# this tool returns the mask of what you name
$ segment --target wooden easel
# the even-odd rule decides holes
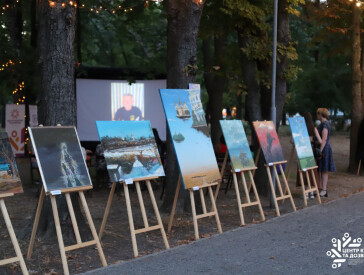
[[[69,273],[68,265],[67,263],[66,252],[82,248],[93,245],[96,245],[103,266],[108,266],[95,228],[87,203],[83,192],[86,190],[92,189],[92,186],[85,186],[87,187],[74,188],[66,190],[62,190],[65,196],[73,227],[74,232],[77,242],[77,244],[66,247],[64,245],[61,228],[57,206],[56,201],[56,195],[46,194],[50,196],[54,220],[55,222],[57,236],[62,262],[64,274],[68,275]],[[81,202],[83,208],[91,231],[93,238],[91,241],[83,242],[81,238],[77,223],[70,195],[71,192],[78,192]],[[29,246],[27,255],[27,259],[30,259],[32,254],[35,239],[38,225],[43,204],[45,196],[45,191],[43,187],[40,195],[36,213],[32,232]]]
[[[304,202],[305,207],[307,207],[307,201],[306,194],[308,194],[311,192],[316,192],[318,201],[321,205],[321,199],[320,197],[316,179],[315,175],[314,170],[318,168],[317,166],[316,166],[301,170],[299,166],[299,163],[297,163],[297,167],[299,174],[300,183],[301,185]],[[296,151],[294,145],[293,146],[290,155],[289,160],[290,158],[290,163],[293,162],[294,152]],[[286,179],[287,177],[289,180],[290,172],[290,164],[287,169]],[[306,174],[306,178],[308,187],[308,189],[305,189],[305,185],[304,178],[303,174]],[[313,187],[312,187],[309,174],[311,174],[313,181]],[[285,195],[286,193],[286,189],[285,189],[283,194]],[[282,205],[284,201],[285,200],[282,200]]]
[[[241,225],[245,225],[243,213],[243,208],[257,205],[259,209],[262,220],[263,222],[265,219],[265,217],[260,200],[256,187],[254,180],[252,171],[256,171],[257,167],[253,168],[236,171],[234,170],[230,171],[233,173],[233,178],[236,195],[241,223]],[[244,187],[246,202],[241,204],[241,199],[239,187],[238,183],[237,174],[240,174],[242,181],[243,189]],[[221,177],[225,172],[226,162],[228,158],[228,152],[227,150],[224,160],[221,171]],[[214,198],[216,203],[221,183],[219,182],[216,190]],[[250,196],[250,189],[252,186],[256,200],[252,202]],[[249,174],[250,182],[248,187],[245,176],[245,172]]]
[[[138,257],[138,251],[136,239],[136,234],[143,233],[160,229],[161,233],[166,249],[170,248],[163,225],[155,198],[153,190],[151,185],[150,180],[158,178],[156,177],[151,177],[147,178],[138,179],[135,183],[142,215],[144,226],[144,228],[139,229],[135,230],[129,194],[128,185],[125,181],[122,183],[124,188],[124,192],[126,203],[132,242],[134,257]],[[157,219],[158,225],[150,226],[149,225],[146,213],[143,199],[139,182],[141,181],[146,181],[147,187]],[[116,186],[117,182],[114,182],[111,188],[104,215],[99,233],[99,238],[101,239],[104,231],[108,216]]]
[[[278,203],[279,200],[283,200],[287,198],[289,198],[291,202],[292,207],[296,212],[296,209],[292,195],[285,175],[282,166],[283,163],[287,163],[287,161],[279,161],[281,162],[276,162],[268,164],[265,164],[265,165],[269,180],[271,189],[271,192],[275,206],[277,214],[277,216],[280,216],[280,213]],[[279,196],[277,196],[273,183],[271,171],[270,169],[272,166],[275,176],[277,185],[279,192]],[[288,193],[286,196],[284,192],[283,193],[281,182],[277,171],[277,167],[278,165],[282,176],[282,177],[284,185]]]
[[[218,185],[217,181],[216,183],[208,184],[192,189],[188,189],[190,194],[191,206],[193,218],[195,238],[197,241],[199,238],[198,223],[198,219],[215,216],[216,221],[219,233],[222,233],[221,223],[220,222],[213,193],[212,186]],[[170,219],[168,225],[168,232],[170,232],[172,227],[178,198],[182,182],[181,175],[180,175],[176,189]],[[203,214],[196,215],[195,201],[194,196],[194,191],[196,191],[199,190],[203,212]],[[208,188],[209,193],[212,206],[212,210],[209,212],[207,212],[203,189]]]
[[[8,194],[4,194],[0,195],[0,203],[1,211],[3,215],[7,229],[9,233],[12,242],[16,255],[16,257],[8,258],[9,259],[0,260],[0,266],[5,265],[16,262],[19,262],[23,274],[29,274],[22,254],[11,222],[6,206],[4,200],[5,197],[9,197],[15,195],[11,193]]]

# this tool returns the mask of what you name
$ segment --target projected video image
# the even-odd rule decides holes
[[[112,120],[144,120],[144,83],[135,83],[131,84],[127,83],[111,83],[111,106]]]

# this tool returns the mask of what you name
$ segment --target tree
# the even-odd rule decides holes
[[[195,81],[197,70],[197,42],[199,27],[203,6],[203,1],[195,0],[167,0],[167,18],[168,22],[167,27],[167,87],[171,89],[175,89],[179,88],[184,89],[188,88],[188,84]],[[172,142],[171,135],[167,129],[167,158],[166,181],[166,193],[162,209],[167,210],[171,207],[178,180],[179,170]],[[178,211],[183,210],[188,205],[185,201],[187,192],[180,192],[181,198],[179,201]]]

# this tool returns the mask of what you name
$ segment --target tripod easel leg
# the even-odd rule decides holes
[[[195,236],[195,240],[197,240],[199,239],[199,235],[197,219],[195,203],[193,190],[191,188],[189,191],[190,195],[191,205],[193,218],[194,228]]]
[[[262,217],[262,221],[266,220],[265,219],[264,211],[263,211],[259,196],[256,188],[253,176],[251,170],[248,171],[250,179],[250,183],[253,188],[254,194],[256,198],[257,202],[258,200],[258,205],[261,217]]]
[[[238,205],[238,209],[241,222],[241,225],[245,225],[245,223],[242,209],[242,205],[241,200],[240,193],[238,185],[236,173],[234,171],[233,173],[233,177],[234,185],[236,193],[236,197]]]
[[[299,175],[300,179],[302,192],[303,196],[304,202],[305,207],[307,207],[307,199],[305,190],[305,186],[303,177],[302,173],[304,172],[300,171],[299,170]]]
[[[225,172],[227,160],[228,160],[228,152],[226,152],[225,155],[221,169],[220,174],[222,180],[219,182],[216,188],[215,194],[214,197],[215,202],[216,202],[219,192],[223,179],[223,176]]]
[[[213,193],[212,188],[213,187],[209,186],[208,187],[209,192],[212,205],[213,210],[215,213],[215,217],[218,229],[218,232],[221,233],[222,233],[222,229],[218,213],[217,211],[216,202],[215,202]],[[197,220],[196,223],[197,225]]]
[[[44,201],[45,193],[44,187],[42,187],[42,188],[38,203],[35,217],[32,231],[29,245],[27,255],[27,257],[28,261],[31,257],[34,245],[34,243],[36,235],[39,222],[41,212]]]
[[[129,192],[127,184],[124,182],[123,184],[124,188],[124,192],[126,203],[130,229],[134,256],[135,257],[139,256],[138,255],[138,251],[136,239],[136,234],[135,232],[133,219],[131,206]]]
[[[316,194],[319,202],[321,205],[321,200],[317,184],[316,177],[314,172],[314,168],[313,170],[312,168],[311,173],[313,180],[314,185],[316,190]]]
[[[96,241],[96,245],[98,250],[101,261],[103,266],[107,266],[107,264],[100,241],[97,234],[91,215],[85,198],[84,195],[83,191],[79,191],[79,196],[85,213],[91,232],[95,241]]]
[[[66,193],[65,196],[69,211],[71,219],[77,243],[77,244],[81,244],[82,242],[80,234],[77,223],[73,207],[70,195],[69,193]]]
[[[17,257],[18,261],[19,261],[22,272],[24,275],[28,275],[29,274],[25,264],[25,262],[18,243],[9,215],[5,204],[4,199],[0,199],[0,203],[1,209],[6,225],[8,231]]]
[[[283,180],[289,196],[289,198],[291,202],[292,208],[293,208],[295,212],[296,210],[295,204],[289,187],[289,186],[283,170],[282,165],[283,164],[279,164],[279,166]]]
[[[166,234],[164,228],[160,214],[155,198],[154,193],[150,182],[149,179],[146,183],[150,196],[153,206],[155,212],[162,236],[166,249],[168,249],[170,248]]]
[[[276,196],[275,190],[274,187],[271,173],[270,168],[268,165],[266,168],[270,184],[271,190],[271,192],[273,199],[276,210],[277,216],[280,216],[280,212],[277,201]]]
[[[69,271],[67,262],[65,250],[64,245],[61,228],[60,224],[58,211],[56,202],[56,198],[52,195],[50,195],[51,202],[52,208],[55,224],[58,241],[59,245],[62,262],[64,274],[67,275],[69,275]]]
[[[106,224],[109,213],[110,208],[112,203],[114,192],[115,194],[116,183],[115,181],[112,185],[108,199],[107,204],[103,218],[99,233],[99,240],[101,240]]]
[[[139,203],[141,209],[142,217],[145,229],[149,227],[149,225],[147,217],[146,212],[142,195],[140,187],[140,183],[137,181],[136,180],[135,184],[137,192]]]
[[[180,174],[179,179],[177,185],[175,194],[172,208],[168,225],[167,232],[170,232],[172,227],[173,222],[176,208],[177,203],[180,189],[182,180]]]

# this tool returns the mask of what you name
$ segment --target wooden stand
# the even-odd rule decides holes
[[[260,200],[256,187],[254,180],[253,173],[257,168],[236,171],[232,171],[234,184],[238,206],[240,219],[241,221],[241,225],[245,225],[243,213],[243,208],[258,205],[259,209],[262,220],[263,222],[265,219],[265,217]],[[241,199],[240,192],[238,184],[237,173],[240,174],[242,180],[242,184],[245,192],[246,202],[242,204]],[[224,160],[221,171],[221,177],[225,172],[226,162],[228,158],[228,152],[226,152]],[[253,187],[254,194],[257,201],[252,202],[250,198],[250,188]],[[214,197],[216,203],[221,183],[219,182],[217,186],[216,191]],[[249,174],[250,182],[248,187],[245,176],[245,172]]]
[[[361,175],[360,174],[361,164],[361,158],[359,161],[357,172],[357,176]]]
[[[198,240],[199,236],[198,225],[197,220],[203,218],[208,217],[215,216],[216,221],[219,233],[222,233],[222,229],[217,210],[213,192],[211,187],[219,184],[217,182],[212,184],[208,184],[200,187],[195,191],[199,190],[203,212],[203,214],[197,215],[196,212],[194,193],[195,190],[189,189],[193,219],[194,227],[195,239]],[[180,175],[178,182],[175,195],[170,218],[168,225],[168,232],[170,232],[172,227],[176,207],[179,193],[182,181],[181,177]],[[212,211],[208,212],[207,211],[204,195],[203,188],[208,188],[209,193],[212,206]]]
[[[29,274],[22,254],[11,222],[6,206],[4,200],[5,197],[13,196],[13,194],[6,194],[4,195],[0,195],[0,203],[1,211],[3,215],[7,229],[9,233],[12,242],[16,255],[16,257],[8,258],[9,259],[0,260],[0,266],[16,262],[19,262],[23,274]]]
[[[136,234],[144,233],[155,230],[160,230],[166,249],[170,248],[160,215],[158,207],[155,198],[153,190],[151,185],[150,180],[155,178],[151,178],[138,179],[135,183],[142,215],[144,226],[144,228],[139,229],[135,230],[129,193],[128,186],[125,182],[123,182],[125,198],[126,202],[127,210],[131,235],[134,257],[138,257],[138,251],[136,239]],[[146,213],[143,199],[140,187],[139,181],[146,181],[146,183],[153,206],[157,219],[158,225],[150,226],[149,225]],[[99,233],[99,238],[101,239],[103,234],[108,216],[116,186],[117,182],[114,182],[111,189],[108,200],[103,219]]]
[[[317,169],[317,166],[301,170],[298,163],[297,164],[299,175],[300,183],[301,185],[304,202],[305,207],[307,207],[307,201],[306,194],[308,194],[311,192],[316,192],[317,197],[320,204],[321,204],[321,201],[315,175],[314,170]],[[295,147],[293,146],[291,150],[290,156],[289,159],[289,163],[293,162],[294,153],[295,151]],[[286,174],[286,178],[289,180],[291,166],[289,165],[288,165]],[[308,189],[305,189],[305,185],[304,178],[303,174],[306,174],[306,178],[308,187]],[[313,180],[313,184],[314,186],[312,187],[309,174],[311,174]],[[283,193],[285,196],[287,191],[286,187]],[[284,200],[282,200],[282,205],[284,202]]]
[[[314,171],[317,167],[316,165],[315,167],[309,168],[303,170],[299,170],[299,174],[302,190],[303,197],[304,199],[304,204],[306,208],[307,206],[307,201],[306,194],[308,194],[311,192],[316,192],[319,203],[321,204],[321,200],[319,192],[317,185],[316,179]],[[308,188],[309,189],[305,189],[305,184],[303,176],[303,174],[306,174],[306,177]],[[313,186],[312,188],[309,174],[311,174],[313,181]]]
[[[91,187],[86,187],[84,188],[74,188],[70,190],[61,191],[65,193],[65,195],[74,231],[77,242],[77,244],[66,247],[64,245],[61,228],[55,195],[49,194],[50,196],[54,220],[55,222],[57,236],[62,262],[64,274],[68,275],[69,273],[68,265],[67,263],[66,252],[82,248],[93,245],[96,245],[103,266],[107,266],[106,260],[93,222],[85,197],[83,191],[93,188]],[[82,242],[76,219],[71,200],[70,193],[78,191],[80,199],[93,237],[93,240],[85,242]],[[36,213],[32,232],[29,246],[27,255],[27,259],[30,259],[33,249],[36,234],[40,216],[44,200],[45,195],[45,191],[43,187],[40,195]]]
[[[279,162],[275,162],[270,165],[265,164],[270,184],[271,190],[271,192],[275,206],[277,214],[277,216],[280,216],[280,213],[278,205],[278,200],[283,200],[287,198],[289,198],[291,202],[292,207],[296,212],[296,209],[292,195],[285,175],[282,166],[283,163],[287,163],[287,161],[283,161]],[[280,196],[277,196],[273,183],[271,172],[270,168],[273,167],[273,169],[275,176],[277,185],[279,192]],[[284,191],[283,193],[281,182],[277,171],[277,167],[278,165],[282,176],[283,182],[288,193],[288,195],[286,195]]]

